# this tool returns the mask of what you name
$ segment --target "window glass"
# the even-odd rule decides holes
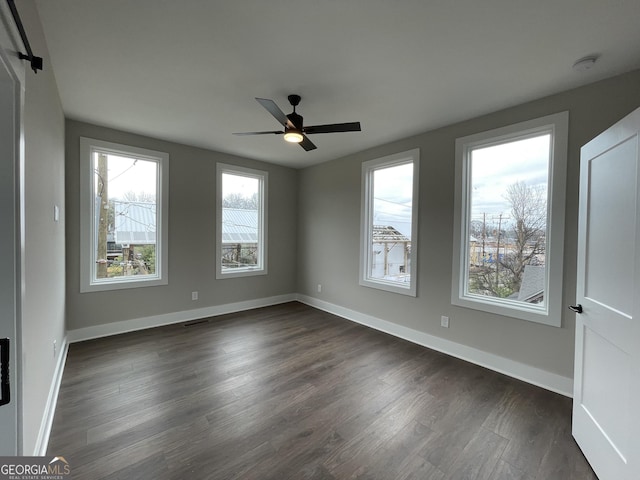
[[[93,239],[93,256],[96,266],[93,280],[136,276],[155,275],[157,270],[156,248],[158,244],[157,231],[157,182],[158,164],[154,161],[135,158],[94,151],[92,157],[93,178],[95,197],[95,227]]]
[[[81,187],[81,291],[89,291],[167,284],[168,192],[168,154],[86,138],[81,138],[81,173],[83,180]]]
[[[218,171],[220,194],[220,198],[218,210],[219,226],[218,249],[218,277],[258,274],[266,273],[265,254],[265,204],[266,172],[264,172],[219,164]]]
[[[408,294],[415,295],[415,256],[416,228],[416,211],[414,205],[417,189],[417,164],[418,152],[417,150],[363,163],[363,223],[362,232],[363,244],[361,256],[362,285]]]
[[[468,218],[468,246],[469,252],[466,265],[466,292],[470,294],[501,298],[533,304],[544,304],[546,285],[546,248],[548,211],[547,206],[551,134],[545,133],[530,138],[518,139],[492,146],[472,148],[469,152],[470,188],[470,214]]]

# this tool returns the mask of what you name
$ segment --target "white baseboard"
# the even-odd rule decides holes
[[[569,397],[573,396],[573,379],[556,374],[468,346],[454,342],[362,313],[305,295],[297,295],[297,300],[308,305],[386,333],[469,362],[563,395]]]
[[[68,343],[72,343],[150,328],[189,321],[236,312],[294,301],[298,297],[294,294],[283,295],[202,308],[133,319],[71,330],[67,332]]]
[[[67,356],[69,343],[67,337],[65,336],[62,343],[62,347],[59,352],[58,358],[54,372],[42,420],[33,454],[35,456],[45,456],[48,446],[50,434],[53,423],[57,402],[58,396]]]

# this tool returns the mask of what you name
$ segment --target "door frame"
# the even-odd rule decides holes
[[[5,151],[0,150],[0,160],[14,173],[8,178],[0,179],[1,186],[12,191],[12,200],[8,210],[10,234],[13,238],[13,246],[11,254],[13,267],[1,281],[13,286],[13,304],[8,306],[7,311],[13,310],[13,329],[14,333],[11,342],[10,358],[11,366],[11,384],[12,400],[10,404],[15,411],[15,438],[7,442],[14,444],[15,455],[23,455],[23,442],[22,359],[22,318],[24,291],[24,220],[25,216],[24,201],[24,167],[25,163],[24,146],[24,127],[23,122],[25,91],[25,70],[24,61],[17,56],[24,48],[7,3],[3,1],[0,5],[0,68],[4,68],[14,82],[12,123],[13,131],[13,143],[7,146]]]

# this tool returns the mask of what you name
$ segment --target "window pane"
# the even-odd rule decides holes
[[[93,184],[94,192],[94,214],[93,251],[95,266],[93,281],[138,276],[156,276],[157,267],[156,250],[158,243],[156,227],[157,223],[157,190],[158,162],[94,151],[92,155]]]
[[[518,139],[507,143],[471,149],[468,157],[470,176],[468,234],[466,276],[467,294],[501,298],[516,302],[545,305],[546,265],[545,260],[548,216],[547,207],[551,138],[551,133],[533,137]]]
[[[260,229],[261,223],[261,180],[255,177],[229,173],[222,173],[222,233],[221,268],[223,273],[227,271],[249,270],[261,268],[263,254],[262,250]]]
[[[413,163],[405,163],[384,168],[373,170],[372,177],[370,222],[371,230],[369,234],[370,240],[369,279],[381,280],[398,284],[409,284],[411,280],[411,242],[413,175]]]

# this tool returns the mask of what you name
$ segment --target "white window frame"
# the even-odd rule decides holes
[[[367,161],[362,163],[361,196],[360,268],[359,285],[415,297],[417,293],[418,273],[418,234],[419,170],[420,152],[417,148],[411,150]],[[373,173],[377,170],[407,163],[413,163],[412,187],[411,242],[411,275],[409,284],[404,284],[371,277],[368,273],[371,271],[372,243],[370,235],[373,225],[373,188]]]
[[[555,114],[460,138],[456,142],[455,204],[454,215],[454,241],[451,303],[455,305],[558,327],[561,327],[562,308],[564,232],[566,172],[568,141],[568,111]],[[541,135],[546,133],[551,135],[547,199],[547,228],[545,258],[546,271],[544,304],[526,304],[522,302],[468,293],[467,266],[469,262],[469,250],[468,246],[471,191],[470,152],[475,148],[492,146]]]
[[[80,253],[80,293],[155,286],[168,284],[168,227],[169,177],[169,157],[167,153],[95,139],[80,137]],[[156,230],[158,243],[156,247],[156,273],[152,275],[131,276],[102,279],[95,279],[96,268],[94,239],[92,233],[95,227],[94,174],[92,167],[92,155],[97,151],[110,154],[137,158],[157,163],[156,205],[157,219]]]
[[[268,191],[268,172],[239,166],[221,163],[217,163],[216,170],[216,190],[217,194],[216,211],[216,279],[221,279],[262,275],[268,274],[267,263],[268,256],[267,233]],[[225,173],[235,175],[245,176],[259,180],[259,189],[260,207],[258,217],[258,241],[261,246],[258,250],[259,254],[258,261],[258,267],[248,267],[224,271],[222,268],[222,222],[223,218],[222,211],[223,207],[222,188],[222,175]]]

